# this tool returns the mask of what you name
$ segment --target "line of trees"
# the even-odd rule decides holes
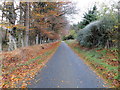
[[[13,0],[13,2],[8,2],[4,1],[2,5],[0,7],[2,14],[1,18],[2,18],[1,22],[0,33],[0,50],[1,52],[3,50],[3,46],[7,45],[9,47],[7,47],[9,51],[16,49],[20,47],[30,46],[31,45],[40,44],[53,41],[60,39],[60,34],[61,30],[64,30],[66,25],[68,24],[65,14],[67,14],[72,13],[69,8],[71,8],[70,3],[66,2],[20,2],[16,4],[17,3]]]
[[[95,4],[92,9],[88,10],[88,12],[84,14],[83,20],[77,24],[72,26],[73,27],[71,28],[76,30],[78,34],[77,36],[77,40],[80,44],[80,45],[91,48],[97,48],[95,47],[106,48],[117,47],[118,45],[118,40],[119,42],[118,35],[118,11],[116,7],[117,7],[117,4],[114,3],[113,5],[109,6],[108,6],[104,4],[103,4],[101,8],[100,9],[102,10],[97,10],[97,8]]]

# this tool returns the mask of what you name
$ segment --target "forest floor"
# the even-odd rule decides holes
[[[8,52],[4,52],[0,54],[0,60],[2,64],[1,63],[2,67],[2,75],[1,73],[0,78],[2,78],[0,82],[0,87],[7,88],[22,88],[20,87],[24,88],[29,84],[31,83],[29,81],[34,78],[37,73],[47,62],[52,56],[54,54],[60,43],[61,42],[53,42],[55,43],[44,44],[31,46],[18,49],[17,49],[13,51]]]
[[[120,71],[118,71],[119,65],[118,52],[116,48],[105,49],[95,48],[90,49],[80,46],[79,43],[73,40],[74,41],[70,40],[72,41],[66,41],[66,42],[73,50],[73,52],[74,50],[76,54],[80,56],[80,59],[81,57],[83,61],[89,66],[99,75],[103,78],[110,84],[114,87],[120,87],[120,78],[119,73]]]

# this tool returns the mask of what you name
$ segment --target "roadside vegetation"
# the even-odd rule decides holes
[[[62,37],[63,42],[64,40],[68,40],[77,38],[77,34],[76,34],[75,30],[71,30],[68,32],[70,33]]]
[[[110,6],[108,6],[103,3],[101,6],[99,10],[98,10],[96,5],[95,5],[84,14],[83,19],[82,21],[77,24],[72,25],[70,29],[75,30],[77,36],[74,41],[72,41],[68,39],[66,39],[70,41],[66,41],[67,44],[91,66],[105,79],[113,86],[115,87],[119,87],[120,85],[120,74],[119,76],[120,68],[119,66],[120,62],[120,57],[119,59],[120,54],[119,43],[120,43],[119,36],[120,35],[118,27],[119,27],[118,16],[118,14],[117,3],[114,3]]]
[[[92,67],[93,70],[97,72],[98,76],[99,75],[112,85],[114,87],[119,87],[119,81],[118,74],[119,76],[118,70],[119,66],[118,57],[118,53],[116,49],[115,48],[107,49],[94,48],[90,49],[85,47],[80,46],[78,42],[74,41],[66,41],[66,42],[73,50],[74,51],[78,54],[81,58],[88,66]]]

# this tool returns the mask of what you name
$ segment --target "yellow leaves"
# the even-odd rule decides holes
[[[27,87],[27,83],[24,82],[21,87],[22,88],[26,88]]]
[[[4,88],[8,88],[10,86],[8,84],[2,83],[1,87],[2,86]]]
[[[1,24],[1,26],[6,28],[9,29],[13,29],[11,28],[15,27],[19,29],[25,29],[26,27],[22,25],[19,24],[15,25],[9,25]]]
[[[2,75],[0,75],[0,81],[2,79]]]
[[[64,82],[62,79],[61,82]]]
[[[42,16],[40,14],[36,14],[36,16]]]
[[[11,29],[13,27],[11,26],[5,26],[6,28]]]
[[[14,81],[17,82],[20,80],[17,78],[15,78]]]
[[[114,26],[114,28],[118,28],[118,26]]]
[[[0,88],[3,86],[2,83],[3,85],[2,80],[2,76],[0,74]]]
[[[41,18],[45,17],[45,15],[37,13],[36,15],[35,13],[36,16]]]
[[[19,29],[25,29],[26,27],[22,25],[18,24],[17,25],[13,25],[13,27],[15,27]]]
[[[0,26],[4,26],[6,24],[0,24]]]
[[[116,42],[118,40],[113,40],[111,41]]]
[[[53,11],[49,11],[49,14],[53,15],[57,15],[57,12]]]
[[[6,5],[13,5],[13,2],[5,2]]]
[[[11,75],[11,81],[14,82],[18,82],[20,79],[15,76],[16,75]]]
[[[8,29],[13,29],[11,28],[15,27],[19,29],[25,29],[26,27],[22,25],[18,24],[14,25],[2,24],[0,24],[0,26],[1,26]]]
[[[22,73],[22,76],[25,77],[26,75],[26,73]]]
[[[31,84],[29,83],[31,82],[27,83],[27,82],[34,78],[36,74],[43,66],[41,63],[45,64],[52,54],[55,50],[55,48],[57,48],[59,44],[59,42],[53,42],[55,43],[45,44],[39,45],[28,47],[27,47],[24,49],[20,49],[21,52],[19,53],[18,54],[19,50],[17,50],[17,55],[16,53],[15,55],[16,51],[12,51],[12,53],[4,53],[3,55],[7,56],[3,58],[5,58],[5,61],[3,63],[4,67],[5,67],[7,68],[3,68],[3,69],[6,75],[5,75],[3,80],[1,81],[5,82],[1,86],[9,88],[15,88],[18,83],[22,81],[24,81],[21,85],[22,88],[26,88],[27,84]],[[10,57],[14,57],[15,59],[14,63],[13,61],[12,63]],[[52,52],[49,55],[45,53],[50,52]],[[21,58],[23,59],[20,58],[24,56],[24,52],[25,54],[25,58]],[[26,64],[27,61],[31,61],[31,62]],[[38,82],[41,80],[39,79],[37,80],[35,81]],[[35,59],[37,56],[38,58],[38,56],[42,58],[39,58]],[[41,47],[42,45],[44,48],[43,50]],[[14,68],[12,71],[11,68]],[[6,74],[6,72],[7,72],[9,73]],[[41,62],[40,63],[40,64],[37,63]],[[14,65],[11,64],[15,63],[14,64]],[[65,81],[60,81],[63,82]],[[33,53],[30,53],[31,52]],[[17,58],[19,59],[16,59]],[[34,60],[36,61],[33,61]],[[9,82],[11,83],[8,83]]]
[[[0,83],[0,87],[1,89],[4,85],[4,83]]]
[[[15,77],[15,75],[11,75],[11,79],[12,81]]]

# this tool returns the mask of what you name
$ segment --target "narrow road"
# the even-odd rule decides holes
[[[36,76],[34,80],[31,80],[32,85],[29,85],[28,88],[104,88],[103,85],[104,85],[102,79],[101,79],[87,66],[84,63],[67,45],[66,43],[62,42],[58,49],[54,55],[49,61],[46,65]]]

